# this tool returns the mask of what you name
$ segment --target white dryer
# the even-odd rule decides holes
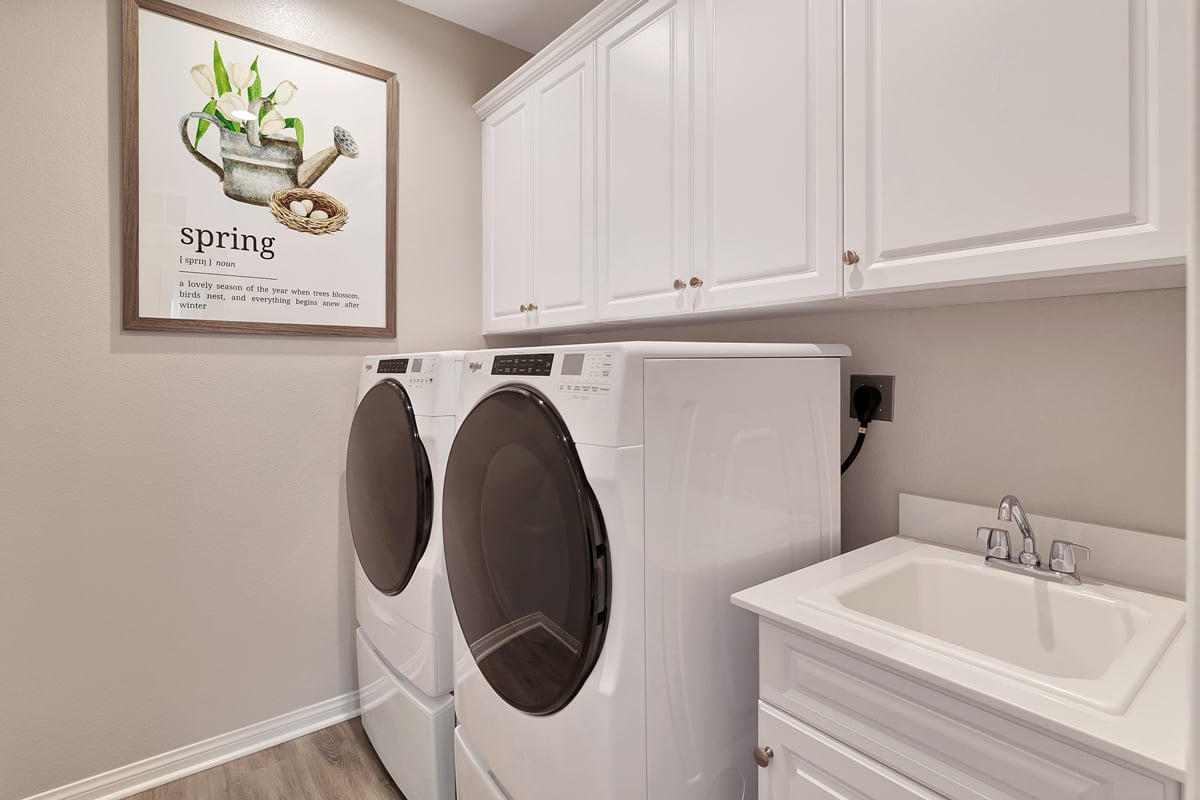
[[[444,498],[444,530],[448,577],[460,631],[455,667],[459,800],[724,800],[756,797],[755,767],[757,675],[756,618],[730,605],[729,594],[836,554],[840,545],[840,358],[850,353],[843,345],[624,343],[468,352],[462,382],[462,419],[448,460]]]
[[[462,351],[364,358],[359,384],[358,400],[347,447],[346,482],[347,507],[356,556],[357,651],[363,725],[383,763],[408,800],[451,800],[453,796],[453,723],[452,613],[443,557],[440,505],[445,463],[456,427]]]

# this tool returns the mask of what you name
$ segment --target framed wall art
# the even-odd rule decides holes
[[[158,0],[125,0],[123,50],[123,325],[132,330],[297,334],[391,337],[395,335],[397,92],[395,74]]]

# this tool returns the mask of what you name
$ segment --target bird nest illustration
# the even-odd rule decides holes
[[[347,223],[349,216],[347,209],[340,201],[328,194],[316,190],[301,188],[277,190],[271,197],[269,204],[270,211],[277,220],[289,228],[299,232],[319,235],[335,233]]]

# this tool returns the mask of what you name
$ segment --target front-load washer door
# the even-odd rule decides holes
[[[548,715],[564,707],[580,689],[599,657],[605,633],[610,586],[604,521],[565,423],[545,398],[528,388],[505,385],[483,398],[463,421],[449,455],[443,497],[443,537],[451,595],[464,637],[483,676],[504,701],[529,714]]]
[[[359,561],[367,577],[378,590],[387,595],[397,595],[406,587],[429,543],[434,505],[434,491],[429,460],[420,438],[410,399],[404,387],[397,381],[389,379],[376,384],[363,397],[353,419],[347,451],[346,486],[351,533]]]

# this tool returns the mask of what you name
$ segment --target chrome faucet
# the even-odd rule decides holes
[[[1052,542],[1049,568],[1042,567],[1040,558],[1037,553],[1034,533],[1019,500],[1014,495],[1006,495],[1001,501],[998,511],[998,520],[1003,521],[1015,521],[1024,540],[1021,554],[1016,557],[1012,556],[1008,530],[986,527],[977,528],[977,536],[985,536],[987,543],[985,562],[988,566],[1025,574],[1044,580],[1054,580],[1067,585],[1079,585],[1081,581],[1077,572],[1077,560],[1090,558],[1090,548],[1061,540]]]
[[[1019,500],[1016,496],[1010,494],[1003,497],[999,505],[997,518],[1001,521],[1015,521],[1024,540],[1022,550],[1018,557],[1020,563],[1027,566],[1036,567],[1040,566],[1040,559],[1036,550],[1036,543],[1032,527]]]

